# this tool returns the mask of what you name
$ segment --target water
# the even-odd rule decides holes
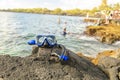
[[[75,52],[80,52],[86,54],[84,55],[89,55],[94,56],[99,52],[110,49],[116,49],[120,47],[120,42],[116,42],[115,44],[111,45],[104,44],[98,41],[92,37],[87,37],[84,35],[81,34],[85,31],[86,26],[92,24],[90,23],[84,23],[83,21],[84,17],[65,16],[51,15],[34,14],[26,13],[20,13],[4,12],[0,12],[0,50],[0,54],[9,54],[15,56],[26,56],[31,54],[32,46],[29,46],[27,43],[28,40],[35,39],[35,36],[39,34],[53,34],[56,36],[57,40],[57,42],[62,44],[66,46],[69,49]],[[67,22],[67,31],[71,33],[73,34],[70,34],[65,37],[62,35],[61,35],[63,30],[64,22]],[[59,16],[60,18],[61,24],[58,24]]]

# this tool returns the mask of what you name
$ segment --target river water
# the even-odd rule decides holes
[[[32,39],[36,39],[36,35],[41,34],[53,34],[56,36],[57,42],[64,45],[69,49],[75,52],[80,52],[85,54],[86,55],[94,56],[99,52],[104,51],[102,50],[115,49],[120,48],[120,42],[117,42],[111,45],[101,43],[94,38],[92,37],[88,37],[82,34],[85,30],[86,26],[91,25],[93,24],[91,23],[86,23],[83,21],[84,17],[67,16],[49,15],[38,14],[24,13],[3,12],[0,12],[0,54],[9,54],[15,56],[26,56],[31,54],[32,46],[28,45],[27,42],[27,41]],[[71,33],[65,36],[65,38],[62,34],[63,28],[65,26],[64,22],[67,22],[66,26],[67,28],[67,32]],[[60,18],[60,25],[58,22]]]

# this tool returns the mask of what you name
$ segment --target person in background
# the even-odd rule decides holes
[[[63,29],[63,35],[65,36],[67,34],[66,27],[67,22],[66,21]]]
[[[63,35],[65,36],[67,34],[66,29],[65,27],[63,30]]]
[[[61,22],[60,15],[58,19],[58,24],[62,23]]]

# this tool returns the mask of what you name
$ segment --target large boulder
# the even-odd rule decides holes
[[[120,49],[115,49],[117,50],[110,50],[104,51],[98,54],[95,59],[92,60],[92,62],[96,65],[109,76],[110,80],[120,80]]]
[[[35,46],[33,49],[32,54],[29,56],[25,57],[21,57],[5,55],[1,55],[0,58],[0,78],[4,80],[108,80],[108,78],[105,73],[102,72],[98,67],[93,64],[88,60],[81,56],[80,58],[77,54],[76,54],[69,50],[67,50],[68,56],[69,56],[69,60],[64,62],[64,61],[55,62],[55,61],[50,60],[50,58],[51,48],[39,48]]]
[[[96,56],[97,57],[91,60],[93,64],[94,63],[96,66],[98,63],[99,59],[101,59],[103,57],[111,57],[115,58],[120,59],[120,49],[115,49],[117,50],[108,50],[98,53],[98,55]]]
[[[98,66],[109,76],[110,80],[120,80],[120,60],[115,58],[109,57],[104,57],[100,58],[98,62]]]
[[[115,41],[119,41],[120,39],[120,27],[119,29],[120,25],[112,25],[114,24],[110,25],[110,24],[106,26],[89,26],[87,27],[85,32],[83,32],[87,35],[92,36],[96,36],[94,37],[103,43],[110,44],[111,44],[115,42]]]

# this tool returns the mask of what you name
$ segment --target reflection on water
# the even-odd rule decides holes
[[[0,12],[0,49],[0,54],[8,54],[20,56],[25,56],[31,54],[31,48],[32,46],[27,45],[27,41],[31,39],[35,39],[35,36],[39,34],[52,34],[56,35],[57,41],[59,43],[63,44],[68,48],[75,52],[81,52],[87,55],[94,55],[101,51],[108,49],[115,49],[120,47],[120,43],[118,42],[112,45],[103,44],[91,37],[87,37],[83,35],[82,34],[85,29],[87,25],[90,25],[90,23],[84,23],[83,21],[83,17],[64,16],[50,15],[33,14],[23,13],[18,13],[4,12]],[[61,35],[63,30],[64,22],[67,22],[67,31],[71,33],[71,34],[65,36],[65,37]],[[61,24],[58,23],[58,19],[60,18],[60,22]]]

